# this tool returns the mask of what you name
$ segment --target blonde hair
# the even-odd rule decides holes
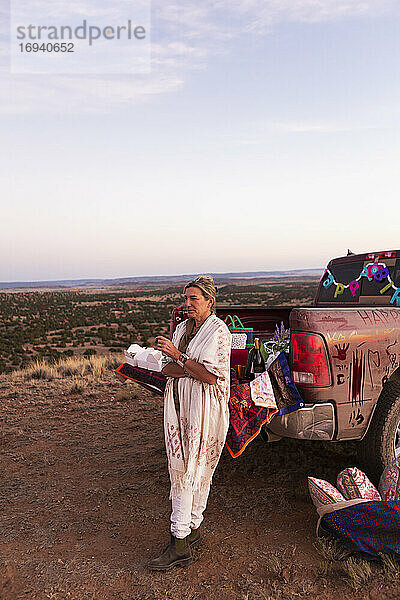
[[[215,313],[215,302],[217,291],[212,277],[205,275],[200,275],[193,280],[186,284],[184,288],[184,292],[191,287],[196,287],[200,289],[203,295],[207,299],[212,299],[213,303],[211,307],[211,311]]]

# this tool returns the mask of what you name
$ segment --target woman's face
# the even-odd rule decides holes
[[[189,317],[195,319],[196,323],[202,322],[208,317],[211,312],[211,308],[213,303],[213,299],[206,299],[200,289],[196,287],[189,287],[185,292],[185,306],[187,310]]]

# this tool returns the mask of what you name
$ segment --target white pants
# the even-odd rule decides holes
[[[182,539],[188,536],[192,529],[197,529],[203,521],[203,513],[206,507],[210,489],[210,484],[200,491],[192,492],[192,490],[184,490],[177,493],[172,493],[171,533],[177,538]]]

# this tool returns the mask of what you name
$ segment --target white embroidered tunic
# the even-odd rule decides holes
[[[200,363],[211,373],[217,376],[217,383],[213,385],[189,377],[179,378],[178,385],[180,411],[178,416],[175,406],[173,392],[173,378],[168,378],[164,398],[164,421],[165,441],[172,490],[188,489],[197,490],[209,485],[223,448],[229,425],[229,409],[231,334],[223,321],[212,314],[203,323],[188,345],[186,352],[188,357]],[[186,330],[186,320],[177,326],[171,342],[177,347]]]

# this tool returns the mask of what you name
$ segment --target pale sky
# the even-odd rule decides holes
[[[1,160],[0,281],[37,280],[210,272],[273,270],[322,267],[332,258],[348,251],[361,252],[400,248],[399,160],[400,140],[400,2],[380,0],[224,0],[183,1],[153,0],[151,7],[151,73],[139,75],[12,75],[9,64],[9,11],[0,8],[0,152]],[[41,7],[45,0],[30,0]]]

